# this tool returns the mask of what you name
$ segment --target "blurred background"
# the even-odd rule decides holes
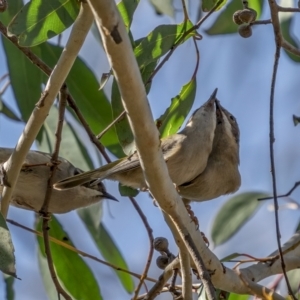
[[[199,32],[204,38],[198,42],[200,53],[200,64],[197,76],[197,90],[196,99],[192,111],[206,101],[214,89],[218,87],[218,99],[237,119],[241,131],[240,146],[240,170],[242,178],[242,184],[237,194],[249,191],[272,193],[272,185],[270,169],[269,136],[269,108],[270,88],[275,49],[272,25],[254,26],[252,38],[244,39],[237,34],[209,35],[205,32],[214,22],[225,8],[223,8],[204,23]],[[293,61],[282,50],[275,92],[275,156],[278,194],[285,194],[300,178],[300,126],[294,127],[292,115],[300,115],[300,103],[299,64]],[[148,256],[149,243],[148,236],[139,216],[128,199],[120,196],[117,182],[104,181],[107,188],[120,202],[103,201],[103,221],[122,253],[131,271],[141,274]],[[171,98],[178,94],[183,84],[189,81],[194,71],[196,58],[193,42],[190,40],[178,48],[164,66],[153,79],[151,90],[148,97],[154,118],[161,116],[170,104]],[[223,245],[211,248],[218,257],[222,258],[234,252],[247,253],[257,257],[265,257],[277,248],[276,240],[274,214],[270,209],[271,200],[262,203],[256,214],[236,235]],[[37,262],[37,247],[35,235],[9,224],[15,249],[17,274],[21,279],[14,282],[15,296],[16,300],[47,299]],[[181,1],[174,1],[175,12],[174,19],[166,15],[158,15],[151,4],[146,0],[141,1],[134,15],[131,28],[134,39],[142,38],[160,24],[175,24],[183,21]],[[108,267],[84,258],[92,270],[101,287],[101,293],[104,299],[128,299],[131,298],[121,285],[112,270]],[[71,237],[76,247],[94,256],[101,257],[76,212],[56,216]],[[140,193],[136,198],[153,231],[154,237],[163,236],[169,238],[170,250],[177,255],[176,246],[158,208],[153,203],[147,193]],[[97,78],[110,69],[103,50],[91,32],[80,53],[81,57],[94,72]],[[200,228],[209,239],[213,220],[223,204],[232,196],[228,195],[208,202],[191,204],[193,209],[200,222]],[[14,147],[24,127],[23,123],[13,121],[0,113],[0,147]],[[288,240],[293,233],[299,221],[299,212],[295,210],[281,209],[279,213],[282,239],[282,243]],[[7,217],[32,228],[35,218],[34,213],[11,207]],[[16,114],[20,116],[11,88],[2,96],[3,100]],[[191,1],[187,4],[191,20],[195,22],[198,16],[198,1]],[[0,45],[0,76],[8,72],[3,47]],[[157,278],[161,272],[153,261],[148,276]],[[86,136],[85,140],[89,145],[95,165],[99,165],[94,147]],[[266,2],[260,19],[269,19],[269,10]],[[5,284],[0,279],[0,300],[5,298]],[[69,33],[68,29],[62,36],[62,45],[66,42]],[[298,202],[300,189],[293,193],[291,197]],[[299,17],[294,17],[293,29],[299,27]],[[110,96],[111,81],[105,87],[106,95]],[[170,299],[170,295],[163,295],[158,299]],[[285,204],[285,199],[279,199],[280,206]],[[57,37],[50,42],[57,43]]]

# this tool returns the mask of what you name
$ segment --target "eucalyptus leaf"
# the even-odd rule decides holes
[[[121,0],[117,5],[118,8],[125,25],[128,31],[131,25],[133,17],[133,15],[140,1],[141,0]]]
[[[126,114],[122,119],[115,123],[115,126],[119,141],[125,154],[129,155],[134,152],[135,148],[134,136],[133,136],[130,125]],[[116,80],[114,79],[113,81],[111,99],[112,109],[114,118],[117,118],[124,110],[124,109],[119,90]]]
[[[204,12],[208,12],[215,6],[218,1],[219,0],[202,0],[202,11]],[[223,2],[217,7],[216,11],[220,10],[227,2],[227,0],[223,0]]]
[[[182,39],[182,43],[191,37],[195,35],[195,31],[193,31],[188,34],[185,33],[192,28],[193,24],[189,21],[176,25],[161,25],[157,27],[144,38],[141,41],[134,49],[134,53],[138,62],[140,68],[141,68],[154,61],[166,54],[172,47]]]
[[[196,77],[194,77],[182,87],[178,95],[171,100],[171,104],[164,113],[156,122],[159,128],[160,134],[161,132],[161,137],[165,137],[173,134],[177,132],[182,125],[184,121],[189,113],[193,105],[195,99],[197,83],[196,82]]]
[[[12,276],[16,278],[17,278],[15,266],[15,258],[14,251],[15,253],[14,247],[12,243],[11,236],[7,225],[5,219],[2,214],[1,212],[0,215],[0,270],[4,273]]]
[[[281,24],[281,31],[284,38],[284,39],[299,50],[300,48],[300,43],[296,36],[295,35],[292,30],[294,21],[294,16],[293,14],[286,18],[281,18],[280,22]],[[288,57],[295,62],[298,63],[300,62],[300,57],[288,51],[284,48],[283,48]]]
[[[221,208],[217,214],[214,220],[212,227],[211,235],[215,246],[221,245],[230,239],[235,233],[239,231],[244,224],[252,217],[253,217],[258,208],[262,204],[256,200],[269,195],[264,193],[258,192],[244,192],[246,193],[239,194],[229,199]]]
[[[174,6],[173,4],[174,0],[163,0],[165,1],[157,0],[150,0],[150,2],[158,15],[162,14],[170,16],[172,18],[176,17],[175,16],[175,11]]]
[[[41,87],[46,78],[38,68],[30,62],[26,56],[15,46],[11,42],[6,39],[2,39],[2,42],[6,57],[6,60],[10,78],[11,84],[12,89],[23,121],[27,121],[41,95]]]
[[[66,81],[68,88],[78,107],[93,132],[97,134],[104,130],[112,121],[112,115],[111,106],[103,91],[99,91],[99,83],[96,77],[89,67],[79,58],[77,58],[68,76]],[[60,56],[63,48],[48,43],[44,43],[32,49],[48,65],[53,68]],[[107,147],[112,153],[118,157],[124,156],[123,152],[119,144],[114,126],[102,137],[101,141],[105,147]],[[74,111],[68,108],[73,115],[74,115]]]
[[[75,131],[70,125],[66,123],[63,128],[61,145],[59,155],[64,158],[67,159],[77,167],[83,170],[88,170],[94,168],[92,161],[85,146]],[[58,118],[58,111],[56,107],[52,107],[46,120],[43,126],[44,128],[41,141],[37,143],[39,150],[49,153],[53,152],[54,147],[56,139],[55,134]]]
[[[117,266],[123,269],[128,269],[126,262],[116,244],[110,235],[103,223],[98,224],[98,222],[91,210],[83,209],[77,211],[78,213],[92,237],[102,255],[108,262]],[[132,278],[129,274],[115,270],[116,274],[124,288],[128,293],[132,293],[134,289],[134,283]]]
[[[125,186],[120,183],[119,184],[119,191],[121,195],[121,196],[126,197],[124,196],[130,197],[134,197],[138,195],[139,194],[139,190],[126,186]]]
[[[85,262],[78,254],[62,246],[51,242],[50,247],[56,272],[56,273],[60,281],[66,289],[75,299],[88,300],[92,299],[97,300],[103,299],[100,292],[100,289],[94,276],[88,265]],[[69,245],[74,246],[69,236],[63,229],[56,217],[52,215],[49,225],[49,235]],[[40,255],[45,257],[45,253],[43,240],[41,237],[37,237]],[[36,225],[36,230],[41,231],[42,227],[42,219],[39,219]]]
[[[31,47],[44,42],[59,34],[72,25],[79,12],[80,2],[73,0],[53,0],[49,1],[37,0],[32,0],[27,3],[11,21],[8,27],[8,34],[17,36],[19,45],[25,47]]]
[[[2,100],[0,94],[0,112],[12,120],[17,121],[22,121]]]
[[[294,269],[296,270],[292,270],[288,272],[287,273],[288,279],[291,287],[294,294],[298,294],[300,290],[300,270],[298,269]]]
[[[3,275],[5,286],[6,300],[14,300],[15,298],[14,284],[15,278],[11,276],[4,274]]]

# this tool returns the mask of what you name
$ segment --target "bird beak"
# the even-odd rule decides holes
[[[222,111],[222,106],[220,104],[219,100],[215,99],[216,109],[217,124],[222,123],[223,118]]]
[[[210,99],[215,99],[216,97],[216,93],[217,95],[218,88],[216,88],[210,97]]]
[[[118,202],[120,201],[113,196],[107,192],[106,191],[102,191],[102,197],[107,198],[105,199],[113,200]]]

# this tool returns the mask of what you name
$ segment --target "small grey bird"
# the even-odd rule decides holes
[[[21,208],[34,211],[39,212],[43,205],[49,177],[50,173],[51,157],[49,154],[37,151],[29,151],[21,171],[19,175],[18,180],[11,199],[11,205]],[[71,189],[70,190],[60,191],[53,189],[49,204],[48,211],[54,213],[65,213],[75,209],[87,206],[100,201],[105,198],[108,199],[116,200],[113,196],[106,192],[104,185],[100,182],[92,185],[88,184]],[[60,163],[57,168],[54,177],[54,182],[72,176],[82,173],[84,172],[73,166],[70,162],[65,159],[60,157],[59,159]],[[0,164],[4,163],[12,153],[13,149],[5,148],[0,148]],[[0,185],[0,193],[2,193],[3,185]],[[5,176],[0,172],[0,176]]]
[[[205,201],[213,199],[223,195],[235,192],[241,186],[241,177],[238,169],[239,161],[239,128],[235,118],[233,115],[220,105],[219,101],[216,101],[216,106],[217,124],[216,126],[212,150],[208,159],[207,166],[204,171],[192,180],[178,186],[178,192],[183,198],[192,201]]]
[[[193,113],[191,117],[187,123],[185,128],[178,133],[167,137],[161,140],[161,146],[164,158],[166,162],[171,179],[177,186],[193,179],[204,170],[207,164],[208,157],[212,149],[212,146],[216,124],[216,119],[215,104],[217,89],[215,89],[209,100]],[[61,190],[71,188],[85,183],[95,179],[99,181],[105,179],[109,179],[118,181],[124,185],[143,190],[147,188],[142,169],[141,168],[138,154],[134,153],[133,155],[123,158],[94,170],[83,173],[60,181],[54,184],[54,188]]]

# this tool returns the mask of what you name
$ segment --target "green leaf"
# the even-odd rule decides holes
[[[115,123],[115,126],[119,141],[125,154],[129,155],[135,150],[135,146],[134,137],[132,133],[131,128],[128,121],[127,115],[125,115],[122,119]],[[124,110],[124,109],[119,90],[116,80],[114,78],[113,82],[112,89],[111,101],[113,114],[114,118],[117,118]]]
[[[77,211],[83,222],[90,233],[103,257],[110,263],[115,265],[123,269],[129,269],[122,255],[109,233],[105,227],[101,222],[99,225],[96,218],[90,214],[90,210],[82,209]],[[114,270],[124,288],[128,293],[132,293],[134,289],[134,283],[132,277],[127,273]]]
[[[14,285],[15,278],[7,275],[3,274],[5,284],[6,300],[14,300],[15,298],[15,294],[13,285]]]
[[[99,287],[93,273],[85,262],[78,254],[59,245],[51,242],[50,247],[57,276],[67,290],[75,299],[88,300],[92,299],[97,300],[103,299],[102,298]],[[52,215],[51,221],[49,224],[49,235],[72,246],[74,246],[70,238],[64,230],[56,218]],[[37,236],[40,254],[45,257],[45,253],[43,239]],[[42,221],[40,218],[36,225],[36,230],[42,231]]]
[[[294,269],[296,270],[294,270],[287,272],[288,279],[293,292],[295,294],[299,293],[300,289],[300,270]]]
[[[12,120],[17,121],[23,121],[2,101],[1,94],[0,96],[0,112]]]
[[[218,1],[219,0],[202,0],[202,11],[205,12],[209,12],[214,6]],[[217,11],[221,9],[227,2],[227,0],[224,0],[218,7],[216,10]]]
[[[165,1],[157,0],[150,0],[150,2],[154,8],[157,14],[159,15],[164,14],[162,15],[167,15],[174,19],[175,15],[175,10],[173,4],[174,0],[163,0]]]
[[[221,259],[220,262],[227,262],[237,257],[241,256],[241,254],[239,253],[233,253]]]
[[[15,0],[13,1],[9,1],[9,3],[7,6],[7,7],[6,11],[1,13],[1,21],[6,27],[8,24],[15,15],[23,6],[23,1],[21,0]]]
[[[13,246],[10,233],[4,217],[3,217],[1,213],[0,214],[0,270],[4,273],[13,276],[17,278],[15,266],[14,246]]]
[[[157,27],[146,37],[141,40],[141,43],[134,48],[134,53],[137,59],[140,68],[141,68],[154,61],[166,54],[185,34],[185,32],[192,28],[193,24],[189,21],[188,22],[182,23],[178,25],[161,25]],[[195,31],[190,32],[181,42],[185,41],[190,37],[195,35]]]
[[[182,87],[179,94],[171,100],[171,105],[167,109],[163,115],[156,121],[158,125],[160,133],[161,133],[161,137],[165,137],[173,134],[177,132],[182,125],[186,117],[189,113],[193,105],[196,93],[196,86],[197,86],[195,76],[189,82]]]
[[[222,34],[226,34],[237,33],[238,31],[238,25],[235,24],[232,19],[233,17],[234,12],[238,10],[243,9],[242,4],[240,1],[232,0],[231,1],[226,7],[219,15],[218,17],[210,28],[204,31],[210,35]],[[251,0],[251,2],[249,6],[257,12],[257,19],[259,19],[261,15],[263,8],[264,1],[262,0]]]
[[[280,19],[282,33],[285,40],[298,49],[300,49],[300,43],[299,41],[292,31],[293,24],[294,20],[294,16],[292,13],[289,17]],[[300,62],[300,57],[295,55],[292,53],[283,48],[285,52],[289,57],[289,58],[298,63]]]
[[[128,197],[134,197],[138,195],[139,193],[140,192],[136,189],[126,186],[125,186],[120,183],[119,184],[119,191],[121,196]]]
[[[12,89],[23,121],[27,121],[31,113],[34,108],[36,103],[40,97],[41,93],[41,87],[46,78],[37,67],[30,62],[24,54],[9,41],[6,39],[2,39],[3,47],[5,52],[6,58],[11,84]]]
[[[257,192],[247,192],[235,196],[229,199],[221,208],[217,214],[214,221],[211,234],[215,247],[224,243],[234,235],[255,213],[257,208],[262,204],[256,200],[269,195],[263,193]]]
[[[26,47],[31,47],[39,44],[59,34],[72,25],[79,12],[79,2],[75,0],[53,0],[49,1],[37,0],[32,0],[25,5],[13,19],[8,26],[8,34],[17,36],[20,45]]]
[[[94,168],[92,161],[85,146],[74,130],[70,125],[71,124],[66,123],[63,127],[61,144],[60,151],[60,156],[67,159],[77,167],[83,170],[89,170]],[[56,129],[58,120],[58,111],[56,107],[52,107],[46,120],[44,124],[44,128],[41,140],[37,143],[39,150],[48,153],[54,152],[53,151],[56,139],[55,134]]]
[[[112,122],[112,117],[111,106],[103,91],[99,91],[99,83],[94,74],[80,58],[77,58],[68,76],[66,81],[68,88],[76,103],[80,111],[89,125],[92,131],[96,134],[100,133],[104,129]],[[60,56],[63,49],[58,46],[52,45],[48,43],[44,43],[32,49],[36,54],[40,56],[43,61],[53,68]],[[112,153],[118,157],[125,156],[119,144],[114,126],[105,134],[101,140],[104,146],[108,148]],[[73,110],[69,109],[72,114],[74,114]]]
[[[131,25],[133,17],[133,15],[140,1],[138,0],[123,0],[119,2],[117,6],[118,8],[125,25],[127,29],[128,32]]]
[[[230,295],[228,299],[229,300],[246,300],[250,298],[250,297],[249,295],[245,295],[230,293]]]

